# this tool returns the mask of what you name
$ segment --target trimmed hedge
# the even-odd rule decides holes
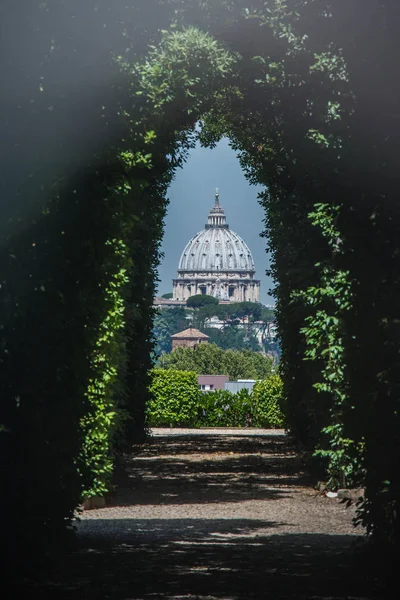
[[[271,428],[284,426],[284,406],[283,383],[279,375],[271,375],[271,376],[255,384],[252,391],[252,399],[253,413],[255,422],[255,426]]]
[[[199,389],[196,373],[189,371],[183,371],[155,369],[151,372],[152,384],[150,390],[152,398],[148,406],[147,415],[149,426],[230,427],[260,427],[267,428],[284,427],[283,398],[283,387],[281,379],[277,374],[256,383],[251,393],[246,388],[235,394],[224,390],[218,390],[211,392],[203,392]]]
[[[169,370],[154,369],[151,373],[151,383],[150,390],[151,398],[147,407],[147,413],[148,421],[150,426],[193,426],[197,419],[197,415],[199,399],[199,390],[197,376],[194,372]]]
[[[236,394],[223,390],[204,392],[199,391],[199,417],[195,426],[238,427],[253,426],[252,403],[252,399],[248,389],[242,389]]]

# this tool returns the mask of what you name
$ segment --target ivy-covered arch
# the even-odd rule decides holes
[[[339,52],[316,56],[301,39],[287,35],[287,44],[275,53],[274,63],[269,54],[274,47],[274,43],[264,49],[265,54],[245,58],[238,53],[229,52],[206,33],[194,28],[165,32],[159,46],[151,48],[147,58],[133,67],[122,63],[122,67],[134,78],[133,104],[140,106],[141,118],[133,123],[131,141],[138,132],[143,146],[140,158],[152,174],[154,156],[167,157],[163,170],[156,168],[156,177],[170,181],[176,168],[182,165],[191,147],[199,140],[211,148],[223,136],[229,137],[249,181],[266,186],[260,198],[265,210],[266,233],[272,258],[272,270],[278,284],[275,292],[278,302],[278,320],[283,344],[287,343],[282,369],[289,398],[289,422],[292,431],[312,448],[320,442],[321,427],[330,423],[328,412],[348,400],[343,390],[344,380],[340,322],[350,307],[351,286],[347,271],[337,269],[334,256],[338,253],[340,232],[337,223],[343,206],[332,189],[332,197],[321,202],[320,186],[324,168],[330,169],[343,142],[336,121],[341,119],[340,95],[350,95],[344,63]],[[344,475],[353,473],[353,457],[348,449],[340,455],[325,448],[320,453],[330,458],[332,484],[344,483]],[[317,353],[337,343],[338,355],[333,362],[321,360],[318,369],[305,367],[303,358],[315,358]],[[306,66],[318,98],[312,101],[298,88],[307,84],[298,68],[299,57]],[[333,444],[340,442],[344,432],[328,429]],[[129,152],[122,155],[131,168],[134,154]],[[291,72],[287,63],[292,51],[296,56]],[[324,327],[324,333],[318,341],[312,331]],[[292,98],[292,105],[285,104],[289,92]],[[308,397],[305,411],[302,407],[304,395]],[[309,309],[310,300],[319,310]],[[310,110],[310,104],[317,104],[319,109]],[[322,381],[319,371],[324,366]],[[289,356],[293,349],[297,358]]]
[[[117,55],[121,76],[117,86],[115,108],[118,138],[104,154],[94,155],[76,177],[55,182],[38,218],[20,235],[11,237],[2,255],[4,307],[1,436],[2,456],[15,456],[14,463],[3,463],[5,487],[11,491],[7,501],[18,516],[21,538],[65,529],[83,492],[105,494],[115,453],[141,438],[145,428],[144,412],[152,347],[151,330],[152,306],[168,185],[197,139],[210,147],[222,136],[228,136],[250,181],[264,184],[265,223],[276,286],[277,314],[283,354],[281,369],[288,398],[288,425],[296,437],[327,456],[332,483],[367,483],[362,518],[371,530],[398,543],[398,457],[391,446],[398,432],[395,367],[398,363],[397,340],[388,328],[394,318],[394,303],[376,291],[383,278],[374,264],[374,288],[371,301],[366,301],[368,274],[359,251],[366,252],[377,220],[380,238],[388,241],[386,274],[397,291],[398,281],[392,272],[398,243],[393,227],[374,194],[348,180],[349,166],[358,152],[357,124],[353,127],[356,104],[345,59],[332,34],[326,41],[305,34],[300,1],[291,13],[283,2],[271,2],[269,8],[248,8],[244,18],[252,36],[245,43],[237,34],[237,22],[219,42],[209,33],[193,27],[179,27],[179,17],[148,52],[132,63]],[[385,363],[366,338],[366,324],[385,348]],[[26,495],[38,498],[27,509],[23,502]],[[385,438],[375,425],[390,428]],[[13,522],[10,539],[17,538]]]
[[[393,456],[393,442],[398,436],[398,402],[393,367],[398,364],[398,345],[394,341],[396,325],[395,308],[399,279],[391,276],[399,246],[395,238],[396,211],[391,214],[387,200],[393,192],[384,171],[378,175],[371,190],[359,177],[360,140],[357,112],[361,94],[354,91],[344,52],[333,39],[316,43],[303,32],[301,10],[288,22],[270,13],[266,16],[253,12],[257,54],[231,44],[231,70],[221,68],[211,102],[196,89],[198,82],[207,88],[207,81],[193,79],[193,65],[186,65],[187,73],[178,72],[181,102],[194,101],[187,113],[201,123],[199,139],[210,147],[222,136],[228,136],[250,181],[266,186],[260,199],[265,209],[266,234],[272,258],[272,272],[276,281],[277,317],[283,353],[281,367],[288,398],[288,425],[292,433],[325,461],[331,486],[366,486],[365,499],[359,507],[359,519],[378,540],[398,544],[397,483],[398,455]],[[168,50],[178,53],[178,66],[191,58],[186,44],[204,34],[191,29],[166,35],[159,49],[154,48],[143,68],[146,88],[152,64],[158,79],[170,82]],[[369,299],[371,276],[366,260],[375,266],[377,255],[385,256],[385,264],[373,269],[374,291]],[[378,292],[386,288],[389,279],[394,298]],[[174,98],[167,95],[163,100],[174,109]],[[191,137],[181,138],[176,137],[185,149]],[[257,27],[263,30],[263,42],[257,41]],[[213,45],[213,41],[205,36],[202,43]],[[385,166],[391,163],[386,150]],[[381,255],[383,239],[387,250]],[[378,184],[387,192],[377,192]],[[383,356],[379,346],[387,348]]]

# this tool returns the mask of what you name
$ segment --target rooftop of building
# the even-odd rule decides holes
[[[197,329],[193,328],[189,328],[185,330],[177,333],[171,336],[172,339],[209,339],[209,336],[201,332]]]

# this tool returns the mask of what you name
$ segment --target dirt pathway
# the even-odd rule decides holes
[[[336,501],[317,494],[288,438],[280,431],[254,430],[157,430],[153,431],[153,440],[141,448],[140,452],[127,458],[118,480],[118,491],[110,505],[103,509],[85,512],[78,529],[81,546],[68,560],[68,575],[54,575],[46,590],[47,597],[69,599],[163,599],[186,600],[280,599],[357,600],[378,598],[371,575],[358,558],[363,542],[362,532],[355,530],[351,522],[354,512]],[[45,598],[45,592],[38,589],[35,596]]]

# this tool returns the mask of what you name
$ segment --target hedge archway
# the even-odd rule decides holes
[[[268,11],[250,11],[246,22],[254,35],[248,48],[238,36],[222,43],[194,26],[165,31],[159,43],[133,64],[118,56],[122,80],[117,102],[119,141],[103,155],[94,157],[73,180],[57,182],[39,217],[21,234],[10,238],[2,255],[4,307],[1,435],[3,456],[15,456],[14,465],[3,464],[5,487],[11,490],[13,511],[19,516],[21,538],[65,529],[83,492],[105,493],[115,451],[139,439],[145,429],[144,415],[150,366],[152,305],[168,184],[197,139],[210,148],[222,136],[228,136],[250,181],[266,186],[260,199],[266,211],[265,226],[276,286],[277,315],[283,354],[281,368],[288,399],[288,424],[294,435],[326,459],[332,485],[366,484],[366,499],[359,513],[364,524],[379,537],[398,543],[399,529],[397,515],[400,456],[392,448],[398,432],[398,341],[395,333],[399,278],[395,271],[398,242],[395,222],[386,213],[386,193],[358,183],[360,136],[357,137],[357,106],[345,54],[332,36],[324,43],[303,33],[302,12],[281,17],[282,6]],[[23,503],[27,494],[35,498],[28,510]]]

